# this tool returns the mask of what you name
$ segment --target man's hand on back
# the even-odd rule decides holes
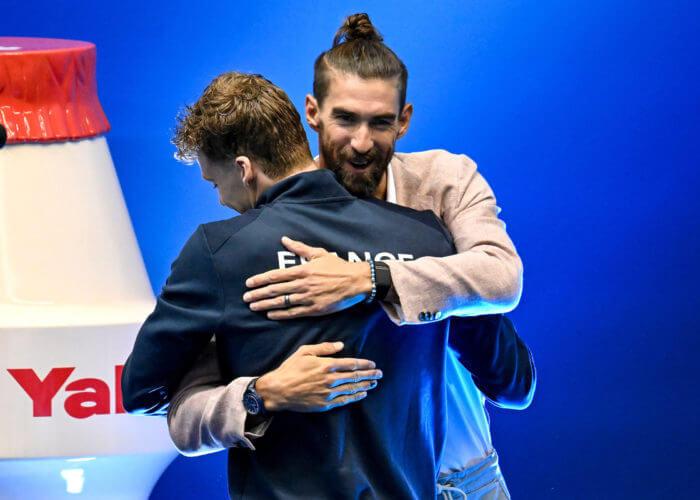
[[[309,261],[305,264],[291,267],[287,269],[274,270],[253,276],[246,281],[246,286],[257,289],[246,292],[243,297],[253,311],[269,311],[267,315],[269,319],[276,320],[325,315],[346,309],[365,299],[371,291],[370,267],[367,262],[348,262],[321,248],[312,247],[283,236],[282,243],[287,249]],[[285,295],[289,295],[289,304],[285,304]]]
[[[376,387],[378,379],[382,378],[382,371],[375,368],[375,363],[369,360],[350,358],[335,358],[323,357],[339,352],[343,347],[343,342],[327,342],[321,344],[301,346],[276,369],[260,377],[255,386],[268,411],[277,411],[286,410],[300,412],[325,411],[363,399],[368,391]]]

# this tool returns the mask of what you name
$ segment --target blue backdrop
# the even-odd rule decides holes
[[[1,28],[4,35],[82,39],[97,44],[99,95],[113,129],[107,136],[154,291],[159,291],[180,248],[199,222],[228,217],[210,186],[201,181],[198,167],[177,164],[169,140],[177,108],[197,98],[211,78],[230,69],[259,72],[286,90],[299,109],[311,88],[313,60],[328,46],[344,15],[365,10],[409,68],[408,98],[416,107],[411,130],[398,144],[398,151],[443,148],[472,156],[497,194],[503,217],[525,263],[525,290],[513,320],[535,354],[540,381],[533,406],[523,413],[491,409],[494,442],[514,498],[693,498],[697,489],[699,437],[695,358],[700,350],[696,321],[699,244],[698,76],[699,72],[698,2],[555,1],[363,2],[304,3],[179,1],[123,2],[14,2],[3,6]],[[225,453],[199,459],[178,459],[162,477],[151,498],[225,498]],[[315,151],[317,136],[308,130]]]

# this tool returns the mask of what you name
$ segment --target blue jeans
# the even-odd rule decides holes
[[[440,476],[437,487],[437,499],[442,500],[510,500],[510,495],[498,463],[498,456],[494,450],[490,455],[477,464],[448,475]]]

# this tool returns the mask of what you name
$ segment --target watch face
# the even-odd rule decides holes
[[[244,406],[249,414],[256,415],[260,412],[260,403],[253,393],[248,392],[244,396]]]

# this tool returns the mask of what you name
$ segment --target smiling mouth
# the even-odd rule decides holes
[[[353,160],[349,160],[347,161],[353,169],[360,170],[364,170],[372,164],[372,160],[357,161]]]

